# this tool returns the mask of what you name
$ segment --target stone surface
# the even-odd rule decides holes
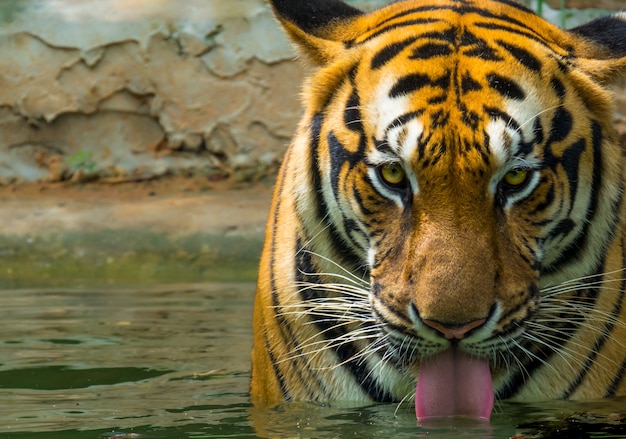
[[[240,168],[267,167],[268,156],[278,161],[300,114],[298,95],[303,72],[294,61],[291,48],[262,0],[187,0],[181,3],[159,0],[5,0],[0,5],[0,50],[4,54],[0,67],[0,128],[4,135],[0,139],[0,182],[70,179],[76,173],[78,181],[86,174],[96,177],[149,176],[176,173],[215,175],[232,175]]]

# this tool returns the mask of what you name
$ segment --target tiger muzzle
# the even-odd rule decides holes
[[[493,253],[493,247],[485,236],[458,236],[453,241],[429,237],[422,245],[418,246],[417,258],[421,259],[416,266],[411,268],[417,271],[412,275],[417,279],[412,289],[410,300],[420,318],[426,325],[442,334],[447,339],[460,339],[473,329],[483,324],[488,317],[497,296],[498,280],[496,259]]]

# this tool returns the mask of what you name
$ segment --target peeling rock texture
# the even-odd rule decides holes
[[[196,175],[227,175],[240,168],[267,168],[279,159],[300,115],[298,95],[303,71],[263,0],[187,0],[180,2],[163,0],[1,0],[0,5],[0,135],[0,183],[41,180],[56,181],[89,177],[138,178],[169,173]]]
[[[301,113],[298,95],[306,69],[294,59],[294,54],[263,0],[187,0],[176,2],[169,0],[0,0],[0,184],[29,181],[88,181],[95,178],[116,181],[129,181],[169,174],[203,176],[216,180],[231,177],[251,180],[275,169],[294,130]],[[383,0],[352,0],[355,6],[368,10],[388,2]]]

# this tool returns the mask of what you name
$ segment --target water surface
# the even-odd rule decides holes
[[[461,420],[448,420],[417,427],[411,402],[398,405],[382,404],[365,407],[324,407],[293,402],[270,410],[253,409],[248,401],[249,357],[251,345],[251,321],[254,287],[253,283],[211,283],[127,289],[119,288],[0,290],[0,317],[3,324],[0,334],[0,438],[104,438],[119,439],[142,438],[237,438],[260,437],[311,438],[493,438],[570,437],[593,438],[626,437],[626,400],[591,403],[499,404],[490,425]]]

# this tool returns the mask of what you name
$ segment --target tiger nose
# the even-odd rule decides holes
[[[424,319],[423,323],[444,335],[445,338],[449,340],[456,339],[463,339],[467,333],[472,330],[483,325],[487,321],[483,317],[482,319],[478,319],[465,324],[457,325],[459,324],[446,324],[434,320]]]

